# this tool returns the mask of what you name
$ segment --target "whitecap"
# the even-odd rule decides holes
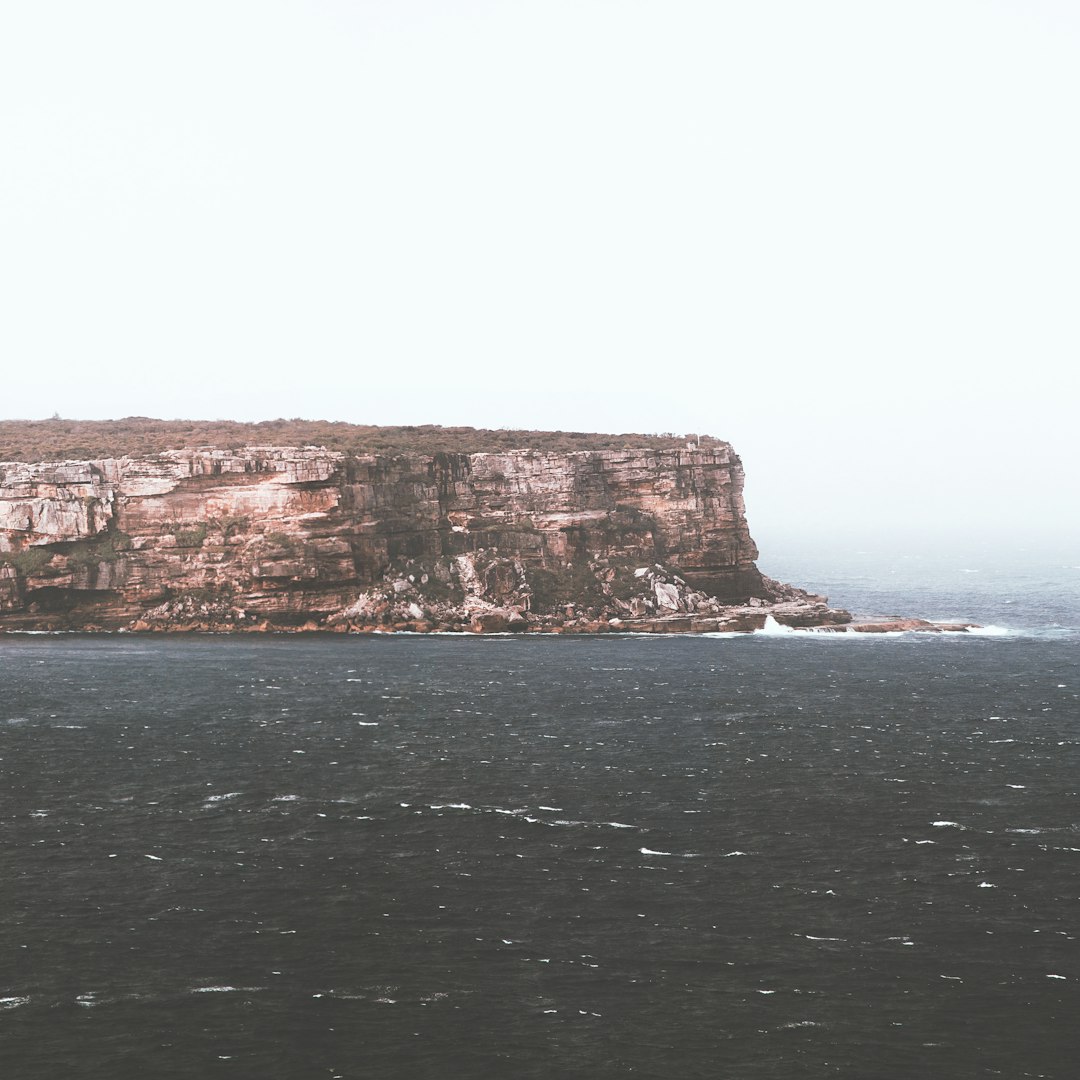
[[[160,857],[154,855],[146,854],[145,853],[144,857],[151,860],[156,861],[162,861],[164,860]]]
[[[436,810],[453,809],[466,810],[470,810],[474,808],[469,804],[463,803],[453,803],[451,804],[437,804],[429,805],[429,809]]]
[[[931,822],[931,826],[941,828],[948,827],[962,829],[966,828],[958,823],[953,821],[941,820]]]
[[[983,881],[985,882],[979,882],[978,887],[981,888],[993,888],[998,887],[991,883]]]
[[[270,801],[277,802],[282,802],[299,801],[301,796],[290,794],[288,795],[282,795],[276,796]]]
[[[206,801],[212,803],[235,798],[244,793],[240,792],[232,792],[218,795],[209,796]]]
[[[16,1008],[29,1003],[31,999],[29,996],[9,996],[0,998],[0,1010],[8,1010]]]
[[[774,636],[787,635],[795,632],[793,628],[779,623],[771,614],[766,616],[764,624],[761,628],[754,631],[755,634],[769,636]]]
[[[989,637],[1014,636],[1018,634],[1018,631],[1008,628],[992,624],[985,626],[967,628],[966,633],[973,636],[985,636]]]
[[[649,849],[645,847],[641,847],[640,853],[645,855],[662,856],[671,856],[672,853],[668,852]]]
[[[740,856],[745,856],[749,853],[739,850],[734,850],[727,853],[723,856],[724,858]]]

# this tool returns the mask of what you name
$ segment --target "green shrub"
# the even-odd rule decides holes
[[[39,572],[51,562],[54,553],[40,547],[33,547],[17,553],[5,553],[0,556],[0,564],[12,565],[18,574],[24,577],[31,576]]]
[[[69,569],[76,570],[96,567],[102,563],[111,563],[116,561],[123,551],[129,550],[131,546],[131,538],[123,533],[118,531],[103,533],[89,539],[74,542],[66,551]]]
[[[694,437],[637,433],[615,434],[554,431],[491,430],[433,425],[385,427],[293,418],[250,423],[227,421],[165,421],[138,416],[112,421],[39,420],[0,420],[0,461],[84,460],[129,455],[138,457],[186,447],[207,446],[238,448],[246,445],[321,446],[350,455],[378,455],[495,452],[522,449],[551,451],[616,450],[626,448],[683,449],[690,440],[705,449],[716,448],[718,441],[708,436]]]
[[[176,542],[178,547],[201,547],[206,538],[209,526],[205,523],[200,523],[194,527],[178,529],[175,533]]]
[[[290,557],[298,556],[302,551],[302,545],[292,537],[284,533],[275,531],[265,534],[264,541],[280,553]]]
[[[234,533],[247,529],[250,524],[250,517],[243,515],[230,515],[219,517],[210,518],[209,524],[212,529],[221,532],[226,539]]]

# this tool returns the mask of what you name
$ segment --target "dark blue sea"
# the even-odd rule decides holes
[[[945,635],[544,638],[10,636],[0,640],[0,1074],[8,1080],[222,1078],[724,1079],[1077,1077],[1080,1055],[1080,557],[936,558],[778,554],[766,571],[829,592],[834,602],[862,612],[979,620],[988,631]]]

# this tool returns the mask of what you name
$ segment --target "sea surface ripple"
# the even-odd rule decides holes
[[[844,643],[803,637],[576,639],[359,638],[9,638],[0,643],[0,753],[3,865],[0,1055],[14,1080],[230,1077],[527,1078],[1072,1077],[1078,1049],[1077,879],[1080,868],[1080,662],[1072,638],[911,636]]]

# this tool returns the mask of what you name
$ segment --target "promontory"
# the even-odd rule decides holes
[[[288,420],[256,425],[169,423],[138,418],[115,422],[0,422],[0,630],[549,632],[566,633],[748,631],[767,624],[840,629],[852,618],[816,596],[761,575],[744,513],[742,463],[727,442],[703,437],[476,431],[462,428],[369,428]]]

